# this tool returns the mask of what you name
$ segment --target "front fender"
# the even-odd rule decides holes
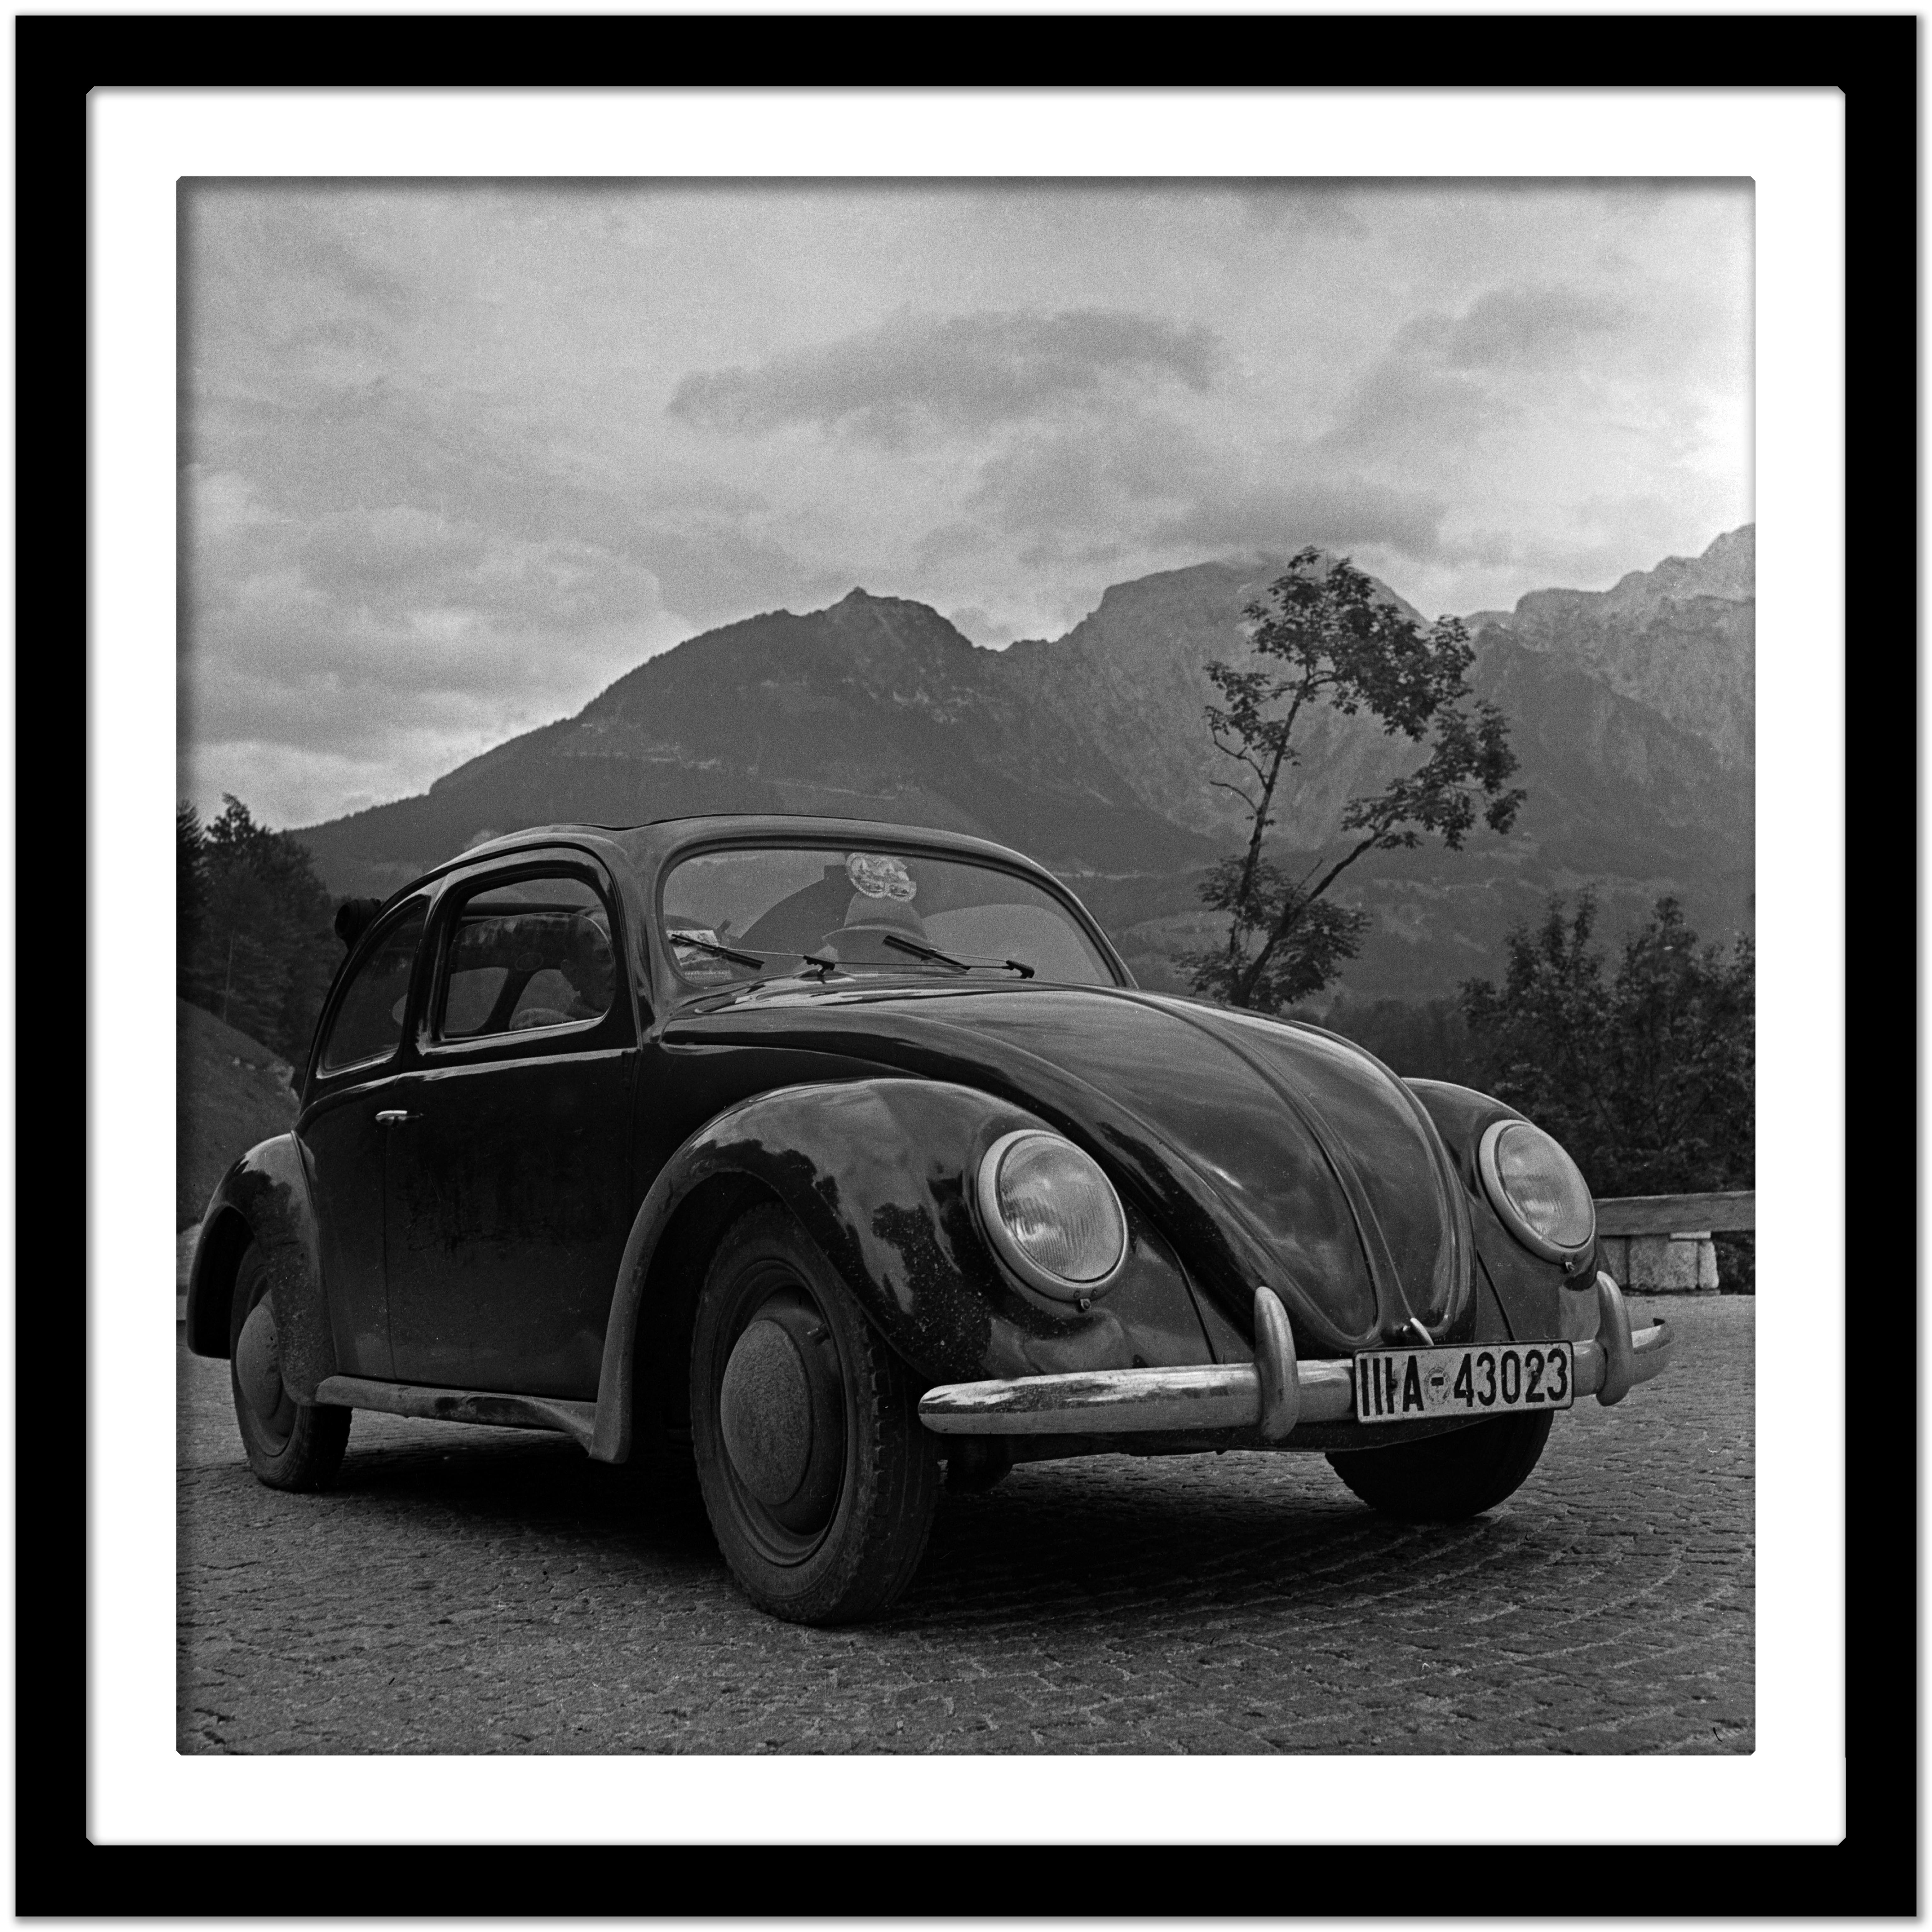
[[[281,1371],[284,1384],[299,1401],[313,1401],[316,1385],[338,1367],[324,1291],[318,1228],[302,1150],[294,1135],[277,1136],[250,1149],[228,1171],[212,1196],[198,1234],[188,1290],[185,1328],[189,1348],[199,1355],[224,1358],[229,1355],[231,1300],[241,1259],[252,1239],[267,1256],[280,1340]]]
[[[1598,1258],[1568,1276],[1561,1266],[1532,1254],[1513,1237],[1491,1204],[1478,1172],[1478,1150],[1485,1130],[1497,1120],[1526,1118],[1516,1109],[1478,1091],[1450,1083],[1418,1078],[1407,1082],[1433,1120],[1468,1196],[1479,1262],[1502,1307],[1511,1340],[1589,1340],[1598,1333],[1599,1313],[1594,1286]]]
[[[1214,1359],[1191,1290],[1173,1250],[1124,1192],[1130,1230],[1130,1258],[1120,1279],[1084,1312],[1017,1286],[1001,1270],[977,1227],[970,1180],[986,1148],[1006,1131],[1047,1124],[1016,1104],[950,1082],[884,1077],[782,1088],[731,1108],[691,1136],[665,1166],[639,1209],[618,1274],[602,1358],[592,1456],[613,1462],[628,1458],[640,1400],[665,1422],[677,1414],[688,1360],[688,1316],[718,1237],[751,1198],[776,1198],[791,1210],[885,1340],[927,1384],[1114,1367],[1203,1364]]]

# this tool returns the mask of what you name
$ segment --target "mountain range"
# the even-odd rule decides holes
[[[1064,637],[981,649],[927,605],[857,590],[821,611],[766,613],[705,633],[642,664],[570,718],[513,739],[448,772],[422,794],[300,832],[334,892],[383,892],[479,839],[532,823],[617,823],[730,809],[824,813],[972,831],[1033,854],[1067,879],[1112,932],[1144,984],[1180,986],[1171,955],[1210,934],[1196,891],[1202,868],[1239,842],[1240,808],[1212,782],[1222,766],[1205,730],[1208,662],[1244,655],[1244,611],[1283,566],[1280,558],[1207,562],[1117,585]],[[1707,938],[1750,928],[1753,911],[1754,531],[1748,526],[1720,536],[1697,559],[1670,558],[1600,592],[1546,590],[1466,620],[1475,648],[1471,684],[1508,716],[1528,800],[1510,835],[1478,834],[1457,854],[1435,847],[1372,855],[1354,868],[1343,895],[1376,914],[1374,931],[1342,981],[1352,998],[1441,996],[1472,974],[1496,972],[1508,926],[1537,916],[1550,892],[1595,883],[1610,934],[1672,891]],[[1279,815],[1283,850],[1312,856],[1335,835],[1345,803],[1414,760],[1414,749],[1364,717],[1320,716]]]

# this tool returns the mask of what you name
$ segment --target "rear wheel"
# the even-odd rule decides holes
[[[289,1393],[281,1380],[279,1333],[268,1258],[260,1245],[251,1242],[242,1258],[232,1300],[230,1316],[231,1385],[238,1424],[252,1471],[262,1484],[274,1488],[303,1491],[326,1487],[337,1474],[346,1448],[353,1412],[345,1407],[300,1403]]]
[[[1403,1521],[1448,1522],[1467,1519],[1496,1506],[1514,1492],[1534,1470],[1547,1440],[1554,1418],[1548,1412],[1491,1418],[1450,1433],[1384,1448],[1329,1454],[1328,1460],[1348,1488],[1373,1508]]]
[[[851,1622],[883,1612],[902,1593],[922,1556],[936,1504],[940,1474],[933,1444],[917,1417],[918,1389],[910,1373],[869,1325],[818,1249],[785,1210],[772,1204],[752,1210],[730,1228],[712,1261],[695,1316],[691,1370],[692,1443],[706,1509],[722,1554],[746,1593],[764,1610],[790,1621],[820,1625]]]

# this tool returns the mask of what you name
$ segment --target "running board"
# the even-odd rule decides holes
[[[323,1379],[316,1388],[316,1402],[422,1418],[495,1426],[530,1429],[567,1435],[588,1451],[593,1438],[596,1405],[591,1402],[402,1384],[335,1375]]]

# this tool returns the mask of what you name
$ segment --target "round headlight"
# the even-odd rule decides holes
[[[1089,1155],[1058,1136],[1038,1130],[1019,1130],[1002,1136],[986,1152],[978,1168],[976,1191],[982,1224],[1003,1261],[1024,1282],[1058,1300],[1084,1300],[1108,1286],[1125,1260],[1128,1238],[1124,1209],[1106,1173]]]
[[[1479,1147],[1479,1166],[1486,1192],[1501,1218],[1525,1246],[1545,1258],[1570,1264],[1591,1247],[1595,1235],[1594,1204],[1583,1175],[1553,1137],[1526,1121],[1514,1120],[1495,1122],[1485,1132]]]

